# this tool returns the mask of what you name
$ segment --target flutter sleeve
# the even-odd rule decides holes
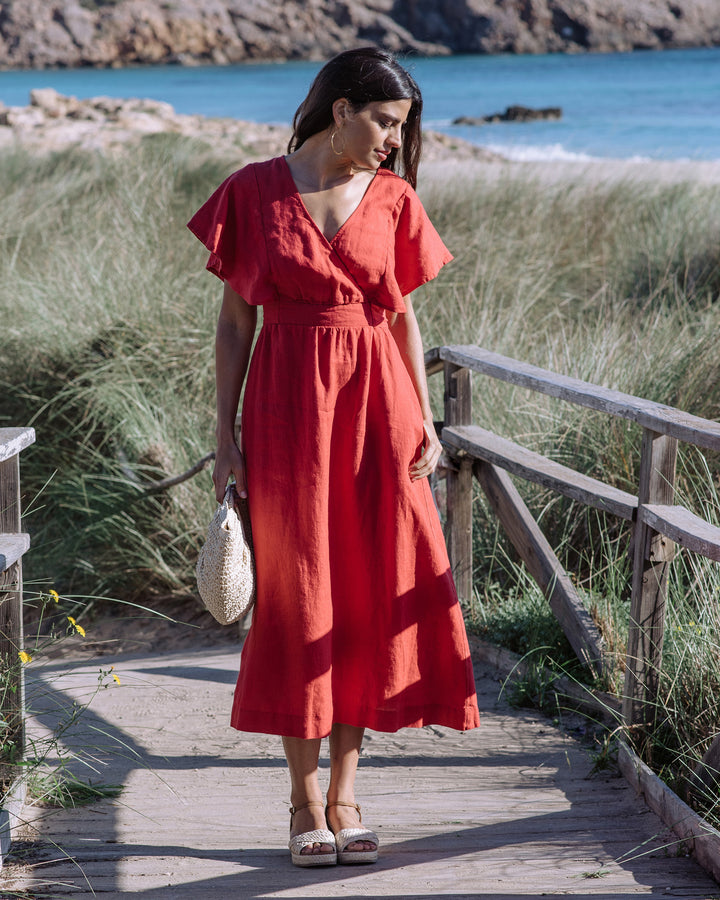
[[[211,251],[206,268],[225,282],[251,305],[262,304],[272,297],[269,282],[269,272],[258,184],[254,165],[249,165],[227,178],[188,222],[188,229]]]
[[[407,295],[423,284],[435,278],[442,267],[454,258],[444,244],[431,222],[414,190],[408,186],[397,207],[394,246],[394,265],[391,269],[398,292],[401,298]]]

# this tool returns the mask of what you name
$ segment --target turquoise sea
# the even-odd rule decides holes
[[[459,56],[425,59],[407,57],[403,62],[413,73],[425,95],[425,125],[461,137],[519,159],[591,159],[595,158],[720,160],[720,48],[604,54],[521,56]],[[234,117],[265,122],[288,123],[320,65],[309,61],[220,67],[144,67],[116,70],[56,70],[0,72],[0,100],[8,105],[26,105],[31,88],[49,86],[76,96],[150,97],[170,102],[178,112]],[[477,127],[452,126],[452,120],[460,115],[478,116],[501,111],[513,103],[536,107],[561,106],[563,120],[522,124],[502,123]]]

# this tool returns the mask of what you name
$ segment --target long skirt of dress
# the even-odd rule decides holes
[[[367,303],[329,306],[282,302],[264,307],[264,322],[251,361],[244,401],[242,434],[257,569],[257,598],[252,624],[244,645],[230,723],[239,730],[308,738],[326,737],[334,722],[392,732],[404,726],[444,725],[463,730],[478,725],[478,712],[467,640],[440,525],[427,479],[411,482],[408,468],[421,455],[424,437],[420,404],[382,310]]]

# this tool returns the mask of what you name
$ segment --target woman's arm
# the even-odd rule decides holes
[[[247,497],[243,456],[235,441],[235,423],[242,386],[248,366],[257,320],[257,312],[225,282],[223,300],[218,321],[216,336],[216,377],[217,421],[216,432],[217,446],[213,477],[217,501],[221,503],[231,474],[235,476],[239,496]]]
[[[389,319],[390,331],[397,344],[404,363],[409,373],[421,406],[425,430],[428,440],[423,455],[410,469],[410,476],[413,481],[429,476],[434,470],[442,452],[442,447],[435,431],[426,378],[422,340],[410,297],[404,297],[407,309],[406,313],[397,313]]]

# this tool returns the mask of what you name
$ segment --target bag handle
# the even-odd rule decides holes
[[[236,508],[237,499],[237,494],[235,484],[235,482],[231,482],[227,485],[221,506],[225,508]]]

